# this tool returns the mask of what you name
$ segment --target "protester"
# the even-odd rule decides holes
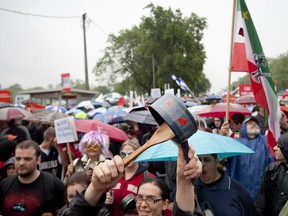
[[[245,117],[244,115],[240,113],[235,113],[237,114],[232,115],[229,121],[224,122],[221,127],[220,134],[225,136],[229,136],[233,138],[237,138],[241,137],[241,133],[242,123],[244,121]]]
[[[202,163],[202,173],[199,178],[195,180],[194,184],[198,202],[202,211],[207,213],[207,211],[211,211],[214,215],[229,216],[231,215],[236,216],[238,215],[255,216],[256,214],[255,208],[252,200],[249,194],[241,184],[237,181],[226,175],[226,174],[223,170],[219,168],[219,162],[216,154],[209,154],[207,155],[203,155],[199,158]]]
[[[287,133],[288,131],[288,115],[287,117],[288,113],[286,116],[285,112],[281,111],[280,127],[280,130],[281,134]]]
[[[116,155],[112,160],[107,160],[103,163],[100,163],[93,171],[92,182],[84,193],[77,193],[70,205],[69,210],[64,216],[68,215],[72,216],[75,215],[79,216],[86,215],[91,215],[98,212],[104,204],[105,198],[105,191],[108,190],[118,182],[124,171],[124,165],[120,156]],[[182,148],[178,146],[177,180],[177,189],[175,203],[173,209],[173,215],[192,216],[195,207],[194,202],[194,186],[191,180],[194,179],[200,175],[202,170],[202,165],[198,158],[194,153],[195,152],[194,148],[190,148],[188,156],[191,159],[187,165]],[[143,213],[158,216],[162,215],[163,211],[167,206],[166,198],[162,195],[169,192],[162,191],[162,188],[152,183],[146,183],[138,188],[138,194],[142,196],[136,200],[137,202],[137,210],[140,216]]]
[[[106,199],[105,203],[110,211],[111,215],[116,216],[123,216],[125,212],[120,208],[120,204],[122,200],[130,194],[137,195],[137,188],[142,181],[146,178],[150,177],[154,177],[154,175],[147,171],[147,167],[139,163],[133,161],[126,166],[122,177],[116,185],[110,191],[106,193]],[[121,146],[119,154],[121,158],[124,158],[133,152],[140,147],[139,143],[132,139],[127,139]]]
[[[79,148],[80,152],[84,155],[80,158],[76,158],[73,162],[75,172],[81,171],[85,171],[86,172],[90,175],[92,176],[92,171],[95,166],[100,162],[103,162],[106,158],[110,158],[111,156],[109,150],[109,139],[108,135],[99,130],[95,131],[91,131],[85,134],[82,138],[79,144]],[[69,170],[66,174],[67,178],[68,177],[72,174]]]
[[[255,201],[257,193],[258,193],[263,175],[265,169],[268,164],[274,161],[273,157],[271,155],[268,150],[266,139],[266,137],[260,134],[260,129],[258,125],[258,120],[254,117],[249,117],[243,122],[241,132],[243,138],[236,139],[241,143],[255,151],[255,154],[248,154],[232,157],[230,162],[227,166],[227,170],[231,177],[237,180],[242,183],[245,188],[249,193],[253,201]]]
[[[60,145],[57,144],[55,128],[54,127],[50,127],[45,130],[45,131],[43,135],[44,139],[42,143],[40,144],[41,154],[41,161],[39,165],[39,169],[46,172],[49,172],[55,176],[61,179],[65,178],[64,177],[64,174],[62,174],[67,167],[68,165],[68,159],[66,155],[63,151]]]
[[[40,150],[41,152],[39,145],[35,142],[31,140],[20,142],[16,147],[15,154],[15,166],[17,174],[6,178],[0,183],[0,207],[2,215],[13,215],[36,216],[42,215],[44,213],[49,213],[56,215],[57,210],[64,206],[65,202],[64,193],[65,187],[61,180],[48,173],[43,172],[37,169],[37,167],[41,161]]]
[[[213,118],[213,120],[215,127],[212,131],[212,133],[216,134],[220,134],[221,127],[224,122],[224,119],[222,118]]]
[[[1,135],[2,138],[5,135],[10,134],[16,136],[16,140],[18,144],[19,143],[25,140],[31,140],[31,137],[29,131],[26,126],[25,126],[18,124],[18,123],[16,119],[12,119],[7,122],[8,127],[2,130]]]
[[[286,134],[281,135],[278,141],[278,145],[274,147],[277,162],[270,163],[266,169],[264,175],[263,180],[260,191],[257,197],[256,204],[256,208],[258,215],[265,216],[276,216],[280,215],[281,210],[286,203],[287,205],[288,195],[288,164],[287,166],[288,160],[288,133],[284,133]],[[286,211],[284,215],[288,214],[287,208]]]
[[[15,175],[16,173],[15,164],[14,166],[15,157],[12,157],[8,159],[5,163],[3,167],[2,166],[0,170],[1,180],[2,180],[7,177],[10,176]]]
[[[91,182],[91,177],[85,172],[75,172],[77,173],[73,173],[71,177],[68,180],[66,187],[66,192],[67,206],[69,206],[69,204],[75,196],[77,192],[80,193],[85,190],[86,190],[89,185]],[[103,208],[96,214],[92,214],[96,216],[98,215],[101,216],[109,216],[110,214],[109,210],[103,206]],[[58,213],[59,216],[63,214],[66,214],[64,213],[70,209],[65,208],[61,213]]]

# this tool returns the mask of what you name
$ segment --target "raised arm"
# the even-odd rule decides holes
[[[195,153],[194,147],[190,147],[190,149],[188,155],[190,159],[189,163],[187,164],[181,147],[178,147],[178,154],[177,169],[176,192],[176,204],[177,202],[176,209],[174,206],[173,214],[174,216],[177,210],[177,206],[181,211],[183,211],[189,214],[187,215],[192,215],[194,211],[195,207],[194,200],[195,199],[194,192],[194,185],[192,184],[192,180],[200,176],[202,172],[202,164]],[[187,214],[183,214],[183,216],[185,215]]]

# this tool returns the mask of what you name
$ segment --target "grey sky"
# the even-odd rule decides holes
[[[149,9],[143,9],[149,2],[166,8],[170,7],[174,10],[179,8],[186,17],[193,12],[208,19],[208,26],[203,41],[207,55],[206,63],[204,67],[205,73],[212,85],[211,92],[216,92],[227,86],[232,15],[232,0],[152,0],[148,1],[144,0],[107,0],[103,1],[95,0],[0,0],[0,8],[35,14],[66,17],[71,16],[79,16],[79,18],[69,19],[51,19],[32,16],[28,16],[7,12],[0,10],[0,25],[1,29],[0,40],[0,83],[3,89],[18,82],[24,88],[39,86],[46,87],[50,84],[58,84],[61,80],[60,73],[69,73],[73,80],[79,79],[84,80],[83,32],[81,26],[81,15],[86,12],[88,17],[92,20],[87,30],[87,43],[89,78],[89,84],[95,86],[94,77],[91,72],[97,60],[101,57],[106,46],[106,41],[109,33],[117,34],[121,30],[139,24],[141,16],[148,15]],[[276,57],[288,51],[288,26],[287,22],[288,18],[288,0],[245,0],[252,17],[266,56],[271,57]],[[245,74],[233,73],[232,81]]]

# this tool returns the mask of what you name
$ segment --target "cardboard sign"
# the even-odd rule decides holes
[[[56,134],[57,142],[58,144],[65,143],[74,142],[78,140],[75,124],[75,121],[73,116],[69,117],[55,120],[54,123]]]
[[[161,96],[161,89],[159,88],[153,88],[155,89],[151,89],[151,97],[154,98],[160,98]]]

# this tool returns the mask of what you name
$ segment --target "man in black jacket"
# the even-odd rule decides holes
[[[288,133],[284,133],[286,134],[281,135],[278,141],[278,145],[274,147],[274,149],[276,156],[277,162],[274,162],[268,165],[266,169],[260,191],[257,197],[256,204],[256,208],[258,215],[265,216],[278,216],[281,210],[287,201],[288,199],[288,163],[287,165],[288,159]]]

